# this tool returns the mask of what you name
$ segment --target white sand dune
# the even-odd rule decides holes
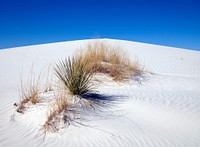
[[[120,84],[114,84],[106,82],[98,86],[97,90],[114,100],[108,102],[109,106],[92,112],[87,112],[80,121],[82,124],[75,123],[57,133],[47,134],[45,138],[40,130],[41,126],[44,122],[46,115],[45,103],[41,103],[31,107],[23,114],[16,113],[13,104],[19,101],[19,94],[20,74],[25,80],[33,63],[34,71],[39,72],[49,64],[72,55],[76,49],[86,44],[88,40],[66,42],[14,48],[0,51],[0,119],[0,147],[21,147],[25,146],[38,147],[72,146],[89,147],[103,147],[175,147],[200,147],[200,56],[200,52],[175,48],[126,41],[107,39],[103,39],[112,44],[118,45],[128,52],[133,59],[136,57],[145,68],[146,72],[144,74],[136,76],[128,83]],[[52,93],[46,93],[40,97],[47,98]],[[15,120],[11,121],[13,113],[15,116]]]

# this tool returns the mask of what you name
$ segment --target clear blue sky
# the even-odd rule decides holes
[[[20,46],[46,43],[62,41],[85,39],[94,37],[105,38],[111,38],[136,41],[184,48],[200,50],[200,0],[163,0],[151,0],[101,0],[97,1],[93,0],[53,0],[0,0],[0,48],[6,48]]]

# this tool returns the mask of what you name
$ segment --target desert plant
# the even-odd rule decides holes
[[[74,102],[73,96],[69,95],[65,90],[61,91],[58,89],[56,89],[60,91],[55,91],[53,101],[50,105],[50,109],[48,110],[47,119],[41,129],[44,133],[45,134],[48,132],[55,132],[59,130],[64,127],[61,124],[69,126],[72,122],[73,123],[76,118],[76,114],[78,111],[79,110],[75,107],[74,106]]]
[[[52,79],[52,67],[53,67],[51,63],[49,63],[46,68],[47,69],[43,68],[45,69],[42,76],[43,81],[42,85],[43,87],[42,86],[43,89],[44,94],[46,92],[54,90],[53,89],[53,80],[55,79]]]
[[[42,129],[46,135],[46,132],[53,132],[57,131],[59,126],[58,126],[57,122],[59,123],[61,120],[62,117],[62,121],[66,122],[67,118],[65,117],[68,117],[65,112],[65,110],[66,112],[69,106],[67,100],[66,94],[65,94],[61,92],[62,93],[57,93],[59,94],[54,95],[54,99],[55,101],[50,108],[47,118],[47,119],[42,127]]]
[[[118,81],[122,81],[135,74],[141,71],[141,69],[138,63],[138,61],[131,61],[131,60],[127,54],[118,46],[113,46],[105,42],[97,40],[88,43],[85,48],[81,48],[76,55],[77,56],[82,58],[82,62],[87,62],[87,68],[89,69],[93,69],[92,72],[95,73],[102,73],[107,74],[113,78],[113,80]]]
[[[41,71],[38,75],[38,76],[35,75],[33,71],[33,64],[30,69],[30,71],[28,76],[26,80],[26,82],[24,82],[23,75],[22,73],[20,79],[20,84],[19,93],[20,101],[17,105],[17,103],[13,104],[18,107],[17,108],[16,111],[22,113],[23,113],[26,107],[27,103],[36,104],[40,101],[39,98],[39,94],[45,92],[49,91],[51,87],[50,78],[49,74],[50,66],[48,67],[47,72],[42,73]]]
[[[54,69],[55,69],[56,76],[58,77],[65,87],[65,89],[69,90],[69,92],[73,95],[80,95],[91,91],[92,87],[90,81],[91,83],[92,70],[89,71],[87,65],[89,63],[85,62],[82,62],[82,58],[77,58],[73,57],[71,60],[70,58],[63,60],[59,61],[56,65]]]
[[[41,78],[40,74],[37,78],[34,76],[33,75],[32,68],[31,71],[26,83],[24,84],[22,77],[20,77],[20,95],[19,93],[20,100],[19,104],[14,103],[17,107],[16,111],[20,113],[24,113],[23,112],[26,107],[25,105],[29,102],[33,103],[31,104],[37,104],[35,103],[39,102],[38,96],[39,94],[39,83]]]

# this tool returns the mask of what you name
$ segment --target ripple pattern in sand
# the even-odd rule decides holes
[[[129,147],[192,147],[196,147],[200,146],[199,135],[200,137],[200,91],[197,90],[200,87],[198,78],[185,77],[162,75],[149,75],[148,80],[135,84],[123,84],[119,86],[112,86],[108,85],[99,87],[99,90],[103,93],[110,95],[117,95],[122,97],[117,101],[116,101],[111,109],[105,109],[103,114],[97,116],[93,113],[87,117],[89,121],[85,122],[86,126],[76,125],[70,126],[60,133],[51,134],[47,134],[45,138],[39,130],[39,124],[33,122],[33,119],[30,119],[29,112],[23,116],[18,115],[15,122],[10,121],[10,117],[13,113],[13,109],[11,105],[1,106],[0,115],[2,119],[0,122],[0,146],[7,146],[11,147],[22,146],[29,144],[33,147],[75,146],[78,147],[102,146],[109,147],[113,146],[118,147],[124,146]],[[36,109],[34,114],[39,113],[45,113],[40,109]],[[105,113],[109,111],[113,113]]]

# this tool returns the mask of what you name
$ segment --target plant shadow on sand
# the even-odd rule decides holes
[[[82,98],[91,102],[91,104],[95,105],[95,109],[99,107],[100,108],[110,108],[115,106],[119,103],[124,101],[127,97],[123,95],[109,95],[94,93],[88,93],[81,95],[81,99]]]
[[[121,107],[119,106],[122,104],[126,102],[130,97],[125,94],[127,93],[123,93],[123,90],[121,94],[118,93],[114,94],[109,94],[98,92],[98,89],[97,91],[93,91],[78,95],[74,97],[78,97],[78,102],[74,105],[72,106],[76,111],[79,116],[78,118],[80,119],[77,119],[83,123],[84,122],[85,122],[93,120],[104,119],[115,119],[124,115],[125,113]],[[151,73],[147,72],[136,72],[138,73],[131,77],[130,78],[126,84],[126,81],[123,82],[125,83],[118,83],[122,86],[125,84],[126,87],[129,83],[130,81],[130,87],[133,83],[135,86],[135,84],[139,85],[139,86],[144,84],[144,83],[150,79],[150,77]],[[97,119],[90,119],[94,117]],[[76,121],[78,120],[73,120]]]
[[[81,103],[82,104],[78,106],[78,105],[75,106],[79,116],[79,118],[74,120],[76,124],[81,124],[85,126],[92,127],[91,124],[90,122],[89,124],[91,125],[87,126],[88,122],[102,120],[111,119],[115,119],[120,117],[124,115],[124,111],[118,106],[123,103],[129,97],[122,95],[109,95],[94,93],[88,93],[81,96],[79,104]],[[87,107],[84,103],[84,101],[87,101],[93,107]]]
[[[76,127],[81,127],[81,126],[99,130],[100,131],[107,133],[110,133],[103,130],[102,130],[95,125],[94,127],[91,122],[97,121],[98,122],[99,121],[111,119],[116,119],[123,116],[125,112],[120,108],[119,109],[119,105],[123,103],[129,97],[122,95],[108,95],[96,93],[91,93],[93,92],[85,94],[79,96],[80,99],[78,103],[73,107],[76,111],[76,115],[79,117],[77,117],[71,121],[70,125]],[[84,101],[90,102],[88,103],[92,105],[92,107],[88,107],[88,105],[85,105]]]
[[[152,73],[147,71],[146,72],[144,71],[142,72],[138,72],[133,76],[128,79],[132,84],[133,81],[134,85],[136,84],[137,85],[141,85],[145,82],[150,80],[151,76],[155,74]]]
[[[106,133],[110,133],[103,130],[101,129],[97,126],[93,126],[91,122],[112,119],[116,119],[122,116],[124,112],[117,106],[120,104],[124,102],[127,97],[122,95],[109,95],[94,93],[88,93],[86,94],[80,95],[76,97],[78,99],[74,105],[71,105],[69,109],[64,111],[62,115],[67,117],[62,117],[62,119],[58,119],[60,117],[57,117],[57,119],[58,120],[53,123],[54,124],[49,126],[50,130],[55,130],[52,132],[60,132],[61,134],[65,132],[68,132],[68,127],[86,127],[98,130]],[[44,139],[43,137],[44,140],[47,132],[44,131]],[[63,124],[64,125],[60,126],[61,123],[63,120]],[[47,131],[50,132],[52,131]]]

